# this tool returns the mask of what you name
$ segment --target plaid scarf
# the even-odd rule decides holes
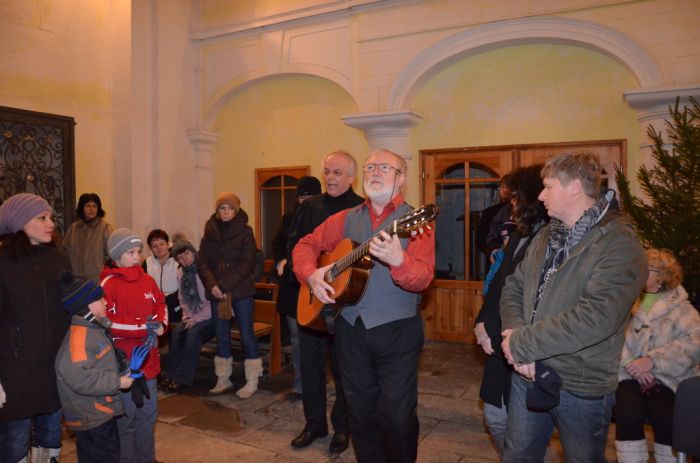
[[[557,219],[551,219],[549,238],[545,255],[545,261],[541,273],[536,302],[531,319],[533,324],[539,302],[544,291],[552,277],[569,256],[570,252],[599,221],[608,210],[615,196],[614,190],[608,190],[593,206],[585,211],[571,229],[567,228],[564,223]]]
[[[180,287],[180,293],[184,301],[189,309],[190,313],[195,314],[201,310],[201,302],[197,286],[197,269],[196,264],[193,264],[188,267],[183,267],[183,272]]]

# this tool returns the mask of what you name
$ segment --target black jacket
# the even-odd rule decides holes
[[[233,300],[254,296],[255,292],[254,281],[257,248],[252,229],[247,225],[248,217],[244,210],[240,209],[233,219],[224,223],[213,214],[205,224],[204,233],[200,245],[197,262],[198,273],[207,291],[207,297],[211,300],[217,300],[211,294],[211,289],[217,285],[222,292],[231,292]]]
[[[68,256],[57,248],[46,245],[35,245],[15,259],[8,244],[2,244],[0,248],[0,379],[8,400],[0,410],[0,422],[21,419],[54,412],[60,407],[56,384],[55,357],[70,323],[60,301],[59,282],[61,273],[72,269]]]
[[[507,405],[509,396],[511,377],[513,370],[506,360],[502,351],[501,342],[500,298],[507,277],[512,274],[520,261],[524,258],[526,250],[530,243],[533,235],[523,238],[517,228],[509,238],[508,244],[504,250],[503,260],[492,282],[489,286],[489,290],[484,298],[483,304],[476,318],[475,323],[483,322],[487,333],[490,338],[494,353],[487,357],[484,368],[480,392],[480,398],[485,402],[500,407],[502,402]],[[524,240],[522,246],[518,249],[519,240]]]

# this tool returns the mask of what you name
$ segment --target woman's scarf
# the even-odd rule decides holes
[[[198,313],[201,309],[201,301],[197,286],[197,268],[194,262],[191,266],[181,268],[183,272],[180,287],[181,295],[189,310],[193,314]]]

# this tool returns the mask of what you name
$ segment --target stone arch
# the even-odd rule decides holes
[[[425,50],[415,57],[398,76],[390,91],[387,103],[387,110],[391,111],[410,107],[415,95],[425,82],[441,70],[458,61],[475,54],[507,46],[536,43],[554,43],[573,44],[591,49],[611,57],[629,69],[642,87],[653,87],[662,85],[663,79],[657,63],[634,41],[620,33],[600,24],[579,20],[560,18],[529,18],[489,24],[457,34]]]

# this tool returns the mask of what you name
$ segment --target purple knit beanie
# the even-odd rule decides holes
[[[0,234],[5,234],[14,233],[20,230],[32,219],[36,216],[44,212],[51,212],[52,208],[47,201],[39,196],[28,193],[19,193],[7,199],[0,207]]]

